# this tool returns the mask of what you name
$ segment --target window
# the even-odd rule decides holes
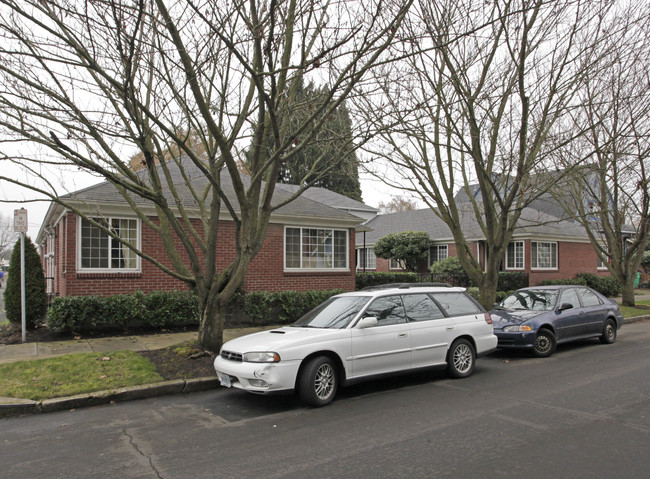
[[[406,311],[406,315],[409,321],[426,321],[428,320],[444,318],[444,315],[436,304],[431,299],[428,295],[424,294],[403,295],[404,306]]]
[[[580,308],[580,302],[576,293],[575,289],[571,288],[564,291],[562,293],[560,304],[561,305],[568,303],[570,304],[575,308]]]
[[[603,303],[598,296],[590,290],[582,288],[583,289],[577,289],[577,293],[581,300],[584,307],[595,306],[601,305]]]
[[[346,230],[286,227],[285,232],[285,269],[348,269],[348,238]]]
[[[105,231],[82,218],[80,224],[80,269],[85,270],[137,270],[139,266],[139,257],[126,245],[108,235]],[[139,223],[138,219],[114,218],[94,218],[95,221],[108,227],[121,239],[137,248],[139,247]]]
[[[389,269],[398,270],[403,270],[405,269],[405,265],[403,261],[402,260],[398,260],[391,258],[389,262]]]
[[[435,263],[443,260],[448,257],[448,245],[432,245],[429,249],[429,267]]]
[[[360,270],[365,269],[376,269],[376,256],[373,248],[357,248],[357,261],[356,268]]]
[[[524,269],[524,241],[517,241],[509,243],[506,252],[506,269]]]
[[[449,316],[456,316],[470,314],[477,314],[482,313],[480,307],[475,304],[469,297],[462,293],[435,293],[433,296],[434,300],[438,303],[447,314]]]
[[[380,326],[394,324],[405,323],[406,319],[404,309],[402,302],[401,296],[387,296],[379,298],[372,302],[364,314],[364,317],[377,317],[379,327]]]
[[[557,269],[557,243],[547,242],[531,242],[531,267],[534,269]]]

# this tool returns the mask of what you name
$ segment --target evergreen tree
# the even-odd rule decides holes
[[[327,117],[325,122],[308,145],[302,150],[290,158],[282,167],[278,176],[277,182],[291,184],[303,184],[316,180],[314,186],[325,188],[358,201],[362,201],[358,172],[358,161],[353,146],[351,121],[348,109],[342,104],[336,111]],[[325,87],[315,88],[313,84],[304,87],[301,79],[290,107],[286,113],[288,124],[284,131],[291,136],[298,125],[302,124],[317,104],[324,102],[329,93]],[[302,138],[296,137],[293,141],[297,144]]]
[[[44,318],[47,311],[45,279],[39,254],[31,240],[27,236],[24,250],[25,272],[25,308],[26,324],[28,329],[33,328],[35,324]],[[4,296],[5,309],[7,318],[11,323],[21,325],[21,261],[20,254],[22,240],[18,239],[14,246],[8,271],[8,276]]]

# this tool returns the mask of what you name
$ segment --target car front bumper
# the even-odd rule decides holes
[[[495,330],[494,333],[498,339],[497,348],[506,349],[528,349],[533,348],[537,334],[535,331],[525,332],[507,332]]]
[[[300,361],[282,361],[278,363],[256,363],[232,361],[218,356],[213,364],[222,385],[228,387],[232,387],[259,394],[268,394],[294,390]]]

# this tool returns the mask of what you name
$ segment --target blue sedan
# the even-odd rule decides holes
[[[621,327],[624,320],[619,307],[616,302],[587,287],[566,285],[523,288],[516,291],[495,306],[490,313],[493,321],[494,333],[498,339],[498,348],[513,348],[530,350],[536,357],[548,357],[555,351],[557,344],[587,338],[598,337],[603,343],[610,344],[616,341],[617,332]]]

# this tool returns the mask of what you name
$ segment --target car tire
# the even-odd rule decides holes
[[[548,357],[552,355],[556,350],[557,342],[555,336],[551,330],[543,328],[539,330],[533,346],[533,355],[540,358],[544,357]]]
[[[459,339],[453,342],[447,353],[447,369],[448,373],[452,378],[459,379],[467,377],[472,374],[475,364],[476,354],[472,345],[467,339]]]
[[[300,375],[298,383],[298,391],[300,399],[307,404],[314,407],[322,407],[332,402],[336,393],[338,386],[338,376],[336,366],[330,357],[320,356],[311,359],[304,367]]]
[[[609,318],[605,323],[602,334],[599,338],[602,343],[607,344],[611,344],[615,342],[617,337],[617,330],[616,325],[614,321]]]

